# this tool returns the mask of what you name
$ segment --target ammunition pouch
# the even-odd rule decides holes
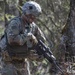
[[[15,45],[11,46],[13,45],[8,45],[6,49],[7,50],[9,54],[12,59],[14,58],[15,59],[23,59],[27,57],[29,53],[29,50],[27,46],[26,45],[25,43],[23,46]]]

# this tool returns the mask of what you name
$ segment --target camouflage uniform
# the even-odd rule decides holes
[[[21,59],[21,57],[20,56],[16,57],[18,56],[13,57],[15,56],[10,57],[11,59],[12,60],[7,60],[7,58],[3,59],[3,56],[2,59],[1,63],[2,61],[1,66],[1,75],[28,75],[26,74],[27,72],[27,71],[25,67],[26,67],[25,64],[25,58],[31,57],[32,58],[31,56],[33,56],[29,53],[31,53],[31,50],[27,50],[33,47],[33,43],[28,39],[26,37],[28,33],[32,33],[37,39],[45,40],[45,38],[43,34],[39,28],[34,22],[30,24],[28,23],[25,24],[22,20],[22,18],[18,18],[20,17],[13,19],[9,24],[6,29],[6,34],[4,34],[8,36],[4,36],[0,43],[0,48],[3,50],[10,49],[9,50],[6,51],[9,51],[10,50],[11,54],[12,54],[13,51],[17,51],[17,50],[21,52],[22,50],[23,49],[29,52],[27,53],[29,54],[25,55],[27,56]],[[9,46],[10,45],[11,45],[12,42],[12,44],[14,48],[13,47],[14,50],[11,50],[12,48],[9,48]],[[7,46],[7,42],[9,44],[8,46],[8,48],[6,48]],[[22,48],[23,44],[25,47]],[[15,46],[16,44],[17,46],[18,47]],[[33,55],[35,55],[34,53]],[[20,45],[17,45],[18,44]]]

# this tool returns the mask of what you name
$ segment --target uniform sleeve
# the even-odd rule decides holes
[[[7,35],[7,39],[9,44],[14,44],[23,45],[26,41],[26,36],[24,34],[20,34],[20,30],[19,25],[16,20],[12,20],[8,26],[6,31]]]
[[[46,39],[43,33],[38,26],[37,28],[36,26],[36,37],[37,39],[41,39],[43,42],[47,40]]]

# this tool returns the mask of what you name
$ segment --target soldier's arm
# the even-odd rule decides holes
[[[43,42],[47,40],[46,39],[43,33],[37,25],[36,28],[36,37],[39,41],[40,38]]]
[[[20,27],[16,20],[12,20],[8,26],[6,31],[7,35],[7,39],[9,44],[14,44],[23,45],[26,41],[26,35],[24,34],[20,34]]]

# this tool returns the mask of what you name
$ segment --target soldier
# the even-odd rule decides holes
[[[42,11],[40,5],[37,3],[33,1],[29,1],[25,3],[22,8],[23,13],[22,13],[21,17],[16,17],[11,20],[7,26],[5,30],[5,34],[3,38],[2,38],[0,42],[0,46],[2,54],[1,67],[2,65],[1,69],[0,73],[1,73],[0,75],[27,75],[26,73],[25,62],[25,58],[30,58],[31,54],[30,54],[34,45],[38,43],[38,39],[40,39],[44,41],[45,39],[44,35],[43,34],[39,28],[34,22],[37,16],[38,17],[41,13]]]

